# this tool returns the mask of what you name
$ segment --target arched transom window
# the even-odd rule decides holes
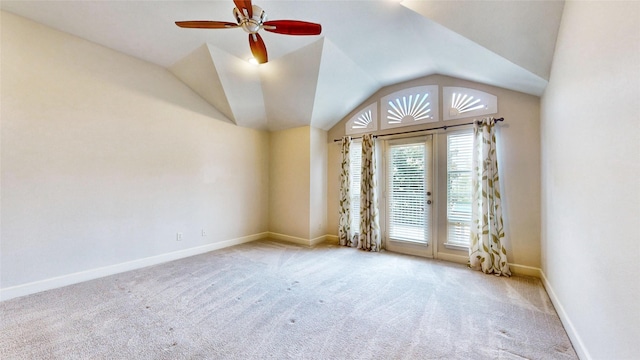
[[[459,87],[443,87],[443,120],[452,120],[456,119],[474,117],[483,115],[494,114],[498,112],[497,105],[497,97],[491,94],[472,89]]]
[[[386,129],[420,124],[434,122],[438,121],[438,86],[420,86],[401,90],[386,96],[381,99],[381,109],[382,113],[381,120],[381,128]]]
[[[378,129],[377,122],[377,103],[373,103],[358,112],[346,123],[346,127],[345,132],[348,135],[365,133],[369,133]]]

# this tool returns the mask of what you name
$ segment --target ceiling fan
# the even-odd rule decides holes
[[[319,35],[322,29],[320,24],[295,20],[279,20],[267,21],[267,16],[264,10],[256,5],[252,5],[251,0],[234,0],[235,6],[233,13],[237,23],[218,21],[179,21],[175,22],[177,26],[184,28],[195,28],[216,29],[241,28],[249,34],[249,40],[250,48],[254,57],[259,64],[266,63],[268,59],[266,47],[262,38],[257,32],[262,29],[271,32],[289,35]]]

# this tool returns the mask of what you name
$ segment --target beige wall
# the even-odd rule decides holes
[[[270,132],[270,180],[269,195],[270,199],[269,210],[269,230],[275,233],[303,239],[309,239],[310,210],[310,195],[309,191],[310,177],[310,138],[311,134],[309,126],[305,126],[286,130]]]
[[[332,235],[337,236],[338,232],[339,216],[339,191],[340,183],[341,161],[341,148],[339,143],[333,142],[333,138],[329,134],[327,150],[327,182],[326,187],[327,201],[327,228],[326,233]]]
[[[283,239],[307,243],[326,234],[327,210],[326,212],[327,152],[326,131],[307,126],[291,129],[271,132],[270,153],[270,215],[269,230],[277,235],[285,235]]]
[[[310,239],[315,239],[327,234],[327,148],[327,132],[323,130],[312,127],[310,127],[310,184],[309,188],[310,196]]]
[[[547,282],[547,289],[581,359],[637,359],[640,353],[640,282],[637,272],[640,255],[640,237],[638,233],[640,214],[640,118],[638,114],[640,98],[640,2],[590,2],[568,1],[565,5],[549,85],[543,96],[541,109],[542,163],[542,266]]]
[[[498,155],[503,193],[503,215],[505,222],[506,237],[505,242],[508,253],[508,259],[512,263],[536,268],[540,267],[540,161],[539,98],[517,92],[439,75],[435,75],[384,88],[361,104],[366,106],[384,96],[404,88],[423,85],[458,86],[481,90],[498,96],[499,113],[494,117],[503,117],[507,120],[499,126]],[[328,234],[337,235],[338,221],[338,200],[340,156],[339,144],[333,141],[345,135],[345,122],[361,108],[357,108],[328,132],[329,149],[328,154],[328,188],[327,192],[328,226]],[[440,126],[446,123],[442,122],[421,126],[413,126],[376,132],[382,134]],[[473,119],[462,119],[445,122],[449,125],[468,122]],[[443,252],[456,253],[447,249],[439,249]]]
[[[260,233],[268,231],[268,167],[269,137],[267,133],[238,127],[221,120],[222,116],[165,69],[3,12],[2,17],[2,125],[1,154],[2,170],[1,287],[5,288]],[[176,232],[183,232],[182,242],[176,241]]]

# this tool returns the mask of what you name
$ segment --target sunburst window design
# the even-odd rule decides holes
[[[346,124],[345,133],[348,135],[366,133],[378,130],[377,123],[377,103],[373,103],[358,112],[348,120]]]
[[[486,105],[482,104],[480,99],[476,99],[472,96],[460,93],[453,93],[451,100],[452,104],[450,110],[450,114],[454,116],[467,112],[479,109],[486,108]]]
[[[362,113],[355,119],[353,124],[352,127],[354,129],[364,129],[368,127],[372,122],[372,112],[373,111],[369,110]]]
[[[416,94],[415,98],[411,95],[402,97],[402,99],[398,98],[393,101],[389,101],[390,109],[387,110],[387,118],[390,123],[400,123],[404,120],[409,121],[417,121],[421,120],[432,119],[430,104],[428,100],[429,94]]]
[[[384,129],[414,125],[438,121],[438,86],[421,86],[402,90],[387,96],[381,99],[382,112],[383,116],[380,128]]]
[[[446,110],[443,113],[444,120],[452,120],[457,119],[497,113],[497,97],[487,93],[472,89],[456,87],[443,87],[443,105]]]

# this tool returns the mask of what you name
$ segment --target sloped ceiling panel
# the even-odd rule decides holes
[[[547,84],[546,80],[501,56],[498,56],[493,52],[471,40],[433,21],[423,18],[425,21],[415,22],[411,28],[422,40],[416,44],[422,47],[420,54],[433,58],[432,71],[424,75],[441,74],[496,86],[540,96]]]
[[[233,122],[242,126],[276,130],[305,125],[327,128],[332,120],[338,122],[347,104],[370,96],[382,87],[433,74],[441,74],[541,96],[546,86],[563,2],[530,0],[514,1],[394,1],[253,0],[267,12],[269,19],[298,19],[323,24],[321,36],[289,36],[261,31],[269,53],[269,63],[258,66],[257,72],[240,63],[250,57],[247,34],[239,29],[183,29],[174,25],[177,20],[210,20],[233,21],[231,0],[191,1],[23,1],[1,0],[1,8],[138,58],[166,67]]]
[[[401,5],[413,10],[426,18],[433,20],[488,49],[542,78],[548,80],[557,35],[564,5],[564,0],[533,1],[428,1],[404,0]]]
[[[389,85],[409,80],[426,75],[433,74],[436,69],[434,59],[439,56],[440,50],[432,45],[426,38],[429,34],[429,29],[424,29],[424,24],[429,22],[423,16],[392,1],[342,1],[336,3],[339,10],[332,14],[331,27],[327,26],[323,33],[325,37],[331,40],[333,45],[337,47],[382,86]],[[425,30],[419,33],[413,29],[417,26]],[[433,31],[442,32],[441,27],[435,27]],[[369,14],[376,14],[375,18]],[[438,33],[432,35],[437,38]]]
[[[251,64],[247,61],[236,57],[214,46],[209,45],[209,51],[227,99],[237,125],[247,127],[262,129],[267,129],[267,123],[264,100],[260,78],[259,67]]]
[[[317,128],[328,130],[340,119],[345,116],[359,104],[375,92],[381,86],[370,76],[329,40],[325,38],[323,42],[323,48],[316,91],[311,120],[311,125]]]
[[[213,62],[208,46],[204,44],[182,59],[169,68],[171,72],[212,105],[229,119],[235,123],[234,116],[224,91],[222,83]]]
[[[310,120],[312,115],[317,84],[323,45],[321,39],[298,50],[259,66],[267,118],[267,129],[272,130],[279,130],[310,125]]]
[[[463,39],[469,43],[465,46],[450,49],[447,54],[449,59],[440,64],[436,73],[469,80],[495,86],[536,95],[541,96],[548,82],[548,81],[530,72],[524,70],[520,67],[504,58],[495,56],[484,48],[469,40]],[[473,49],[478,51],[469,51]]]

